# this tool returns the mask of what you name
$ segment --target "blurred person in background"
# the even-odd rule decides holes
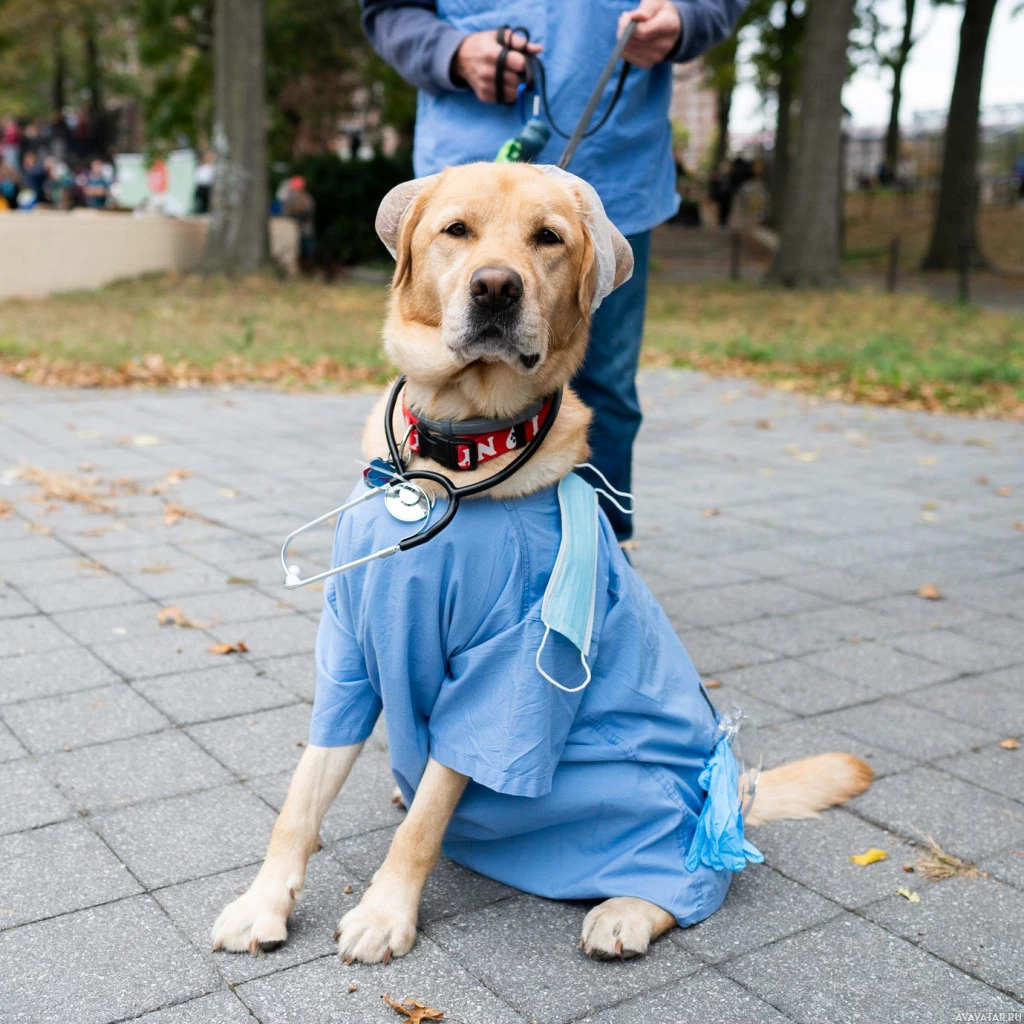
[[[282,206],[282,213],[296,222],[299,232],[299,254],[300,268],[307,271],[311,268],[315,255],[315,201],[307,189],[305,179],[298,175],[290,178]]]
[[[194,212],[200,216],[209,213],[213,187],[216,174],[215,155],[212,151],[205,151],[194,173]]]
[[[22,131],[16,119],[12,117],[6,117],[0,126],[0,153],[2,153],[2,162],[16,172],[20,170]]]
[[[105,173],[102,160],[95,157],[90,163],[89,169],[84,178],[82,185],[85,206],[94,209],[102,209],[107,206],[110,194],[110,188],[108,179]]]

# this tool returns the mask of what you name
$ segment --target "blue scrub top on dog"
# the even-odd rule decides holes
[[[427,544],[327,579],[316,648],[317,684],[309,743],[329,747],[365,741],[384,710],[392,769],[407,802],[412,799],[429,757],[471,778],[446,833],[444,853],[470,869],[530,893],[549,898],[641,897],[665,909],[684,927],[711,915],[724,899],[732,873],[701,867],[691,873],[683,866],[705,795],[696,781],[715,743],[716,715],[686,652],[659,604],[624,558],[603,511],[600,515],[596,608],[590,657],[593,679],[582,692],[564,693],[541,676],[534,661],[544,633],[540,605],[557,555],[562,527],[556,489],[551,487],[528,497],[508,501],[480,498],[463,502],[453,524]],[[395,543],[421,525],[397,522],[376,497],[342,514],[335,533],[333,565],[339,565]],[[543,668],[566,687],[583,681],[578,649],[553,631],[543,651]]]

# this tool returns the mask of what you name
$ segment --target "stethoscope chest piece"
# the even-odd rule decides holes
[[[399,481],[390,485],[386,490],[384,496],[384,503],[387,510],[393,518],[403,522],[410,523],[418,522],[427,517],[430,511],[430,501],[423,489],[413,483],[405,481]]]

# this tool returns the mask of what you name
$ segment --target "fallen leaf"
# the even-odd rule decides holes
[[[84,429],[76,431],[76,436],[81,439],[98,439],[101,435],[99,431],[88,429]]]
[[[48,527],[42,524],[31,522],[25,524],[25,529],[41,536],[49,536],[52,534],[52,530]]]
[[[865,853],[857,855],[851,856],[850,861],[861,866],[865,866],[888,859],[888,853],[878,848],[869,848]]]
[[[1012,496],[1013,492],[1012,487],[1003,486],[995,489],[994,493],[998,496],[1003,497],[1008,497]]]
[[[1024,520],[1020,521],[1016,521],[1012,524],[1012,528],[1015,530],[1024,532]]]
[[[701,515],[706,518],[715,517],[721,514],[720,510],[716,508],[709,507],[701,510]]]
[[[351,884],[347,884],[343,889],[343,894],[352,894],[353,888]]]
[[[91,537],[100,537],[107,533],[119,531],[125,529],[125,525],[118,523],[110,523],[80,531],[80,536]]]
[[[173,570],[173,566],[165,563],[156,562],[151,564],[140,567],[138,571],[141,574],[161,574],[165,572]]]
[[[248,651],[246,644],[241,641],[233,643],[225,642],[215,643],[208,648],[209,653],[220,655],[232,653],[243,653]]]
[[[920,894],[905,887],[900,887],[895,890],[895,894],[904,898],[911,903],[920,903],[921,899]]]
[[[935,466],[938,462],[937,457],[931,456],[922,456],[916,460],[918,465],[923,466]]]
[[[171,527],[175,525],[183,519],[190,519],[202,522],[209,522],[204,517],[193,511],[188,509],[180,503],[176,502],[168,502],[164,504],[163,515],[163,521],[165,526]]]
[[[941,881],[953,877],[976,878],[984,874],[976,866],[944,851],[932,836],[925,836],[925,842],[929,849],[929,853],[918,858],[915,865],[918,872],[930,881]]]
[[[256,583],[256,579],[237,576],[229,576],[225,582],[229,585],[251,585]]]
[[[920,516],[920,520],[927,522],[938,522],[938,516],[933,512],[927,511],[923,511]]]
[[[921,509],[927,511],[933,511],[939,509],[940,505],[939,501],[929,501],[922,504]]]
[[[915,592],[918,597],[928,600],[943,600],[943,595],[937,586],[933,584],[928,584],[921,587]]]
[[[218,490],[220,496],[228,498],[233,498],[238,496],[240,492],[238,489],[226,488],[223,487]]]
[[[635,540],[627,540],[618,542],[620,547],[623,551],[631,552],[639,550],[640,546],[639,542]]]
[[[175,469],[168,472],[161,480],[147,488],[145,493],[153,495],[162,493],[169,487],[179,483],[185,479],[193,475],[193,471],[184,469]]]
[[[383,1001],[397,1013],[405,1015],[402,1024],[420,1024],[424,1021],[438,1021],[443,1020],[444,1015],[442,1011],[427,1006],[418,1000],[410,998],[405,998],[399,1003],[392,999],[386,991],[382,996]]]
[[[156,446],[162,443],[160,437],[153,435],[139,435],[132,438],[132,443],[137,446]]]
[[[0,500],[0,519],[8,519],[13,517],[14,513],[14,506],[10,501],[4,500]]]
[[[703,682],[704,687],[707,689],[714,689],[721,688],[722,684],[719,680],[715,679],[708,679]]]
[[[819,452],[801,450],[797,445],[788,445],[785,452],[798,460],[807,463],[815,462],[820,456]]]
[[[350,993],[357,991],[358,987],[356,983],[352,983],[347,987],[347,992]]]
[[[987,485],[989,482],[989,478],[986,476],[980,476],[975,479],[975,483],[979,485]]]
[[[769,476],[774,475],[775,471],[773,468],[765,467],[758,470],[758,474],[761,476]]]
[[[766,419],[758,419],[755,423],[755,428],[762,430],[768,430],[772,429],[772,425],[770,421]]]
[[[1009,737],[997,742],[999,747],[1006,750],[1015,750],[1020,749],[1021,744],[1016,738]]]
[[[111,569],[96,559],[81,558],[76,560],[76,566],[84,570],[103,574],[113,574]]]

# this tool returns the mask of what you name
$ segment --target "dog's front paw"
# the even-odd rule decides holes
[[[379,881],[375,881],[357,906],[342,917],[334,937],[338,945],[338,955],[343,962],[382,963],[387,964],[394,957],[405,955],[411,950],[416,937],[417,900],[412,900],[397,887],[387,887]]]
[[[595,907],[588,913],[584,921],[579,945],[588,955],[598,959],[627,959],[647,953],[651,939],[665,929],[657,930],[662,918],[668,917],[664,911],[641,899],[630,897],[610,898]]]
[[[221,949],[256,954],[278,948],[287,940],[287,920],[295,904],[295,889],[262,880],[258,876],[252,886],[242,895],[224,908],[211,929],[211,946],[214,951]]]

